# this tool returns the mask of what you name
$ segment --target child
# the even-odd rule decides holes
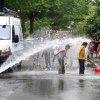
[[[93,41],[91,42],[90,42],[89,46],[89,50],[91,57],[92,58],[93,58],[94,50],[94,41]]]
[[[58,52],[54,55],[57,56],[58,54],[58,59],[59,65],[58,70],[58,74],[64,74],[65,72],[65,68],[64,59],[66,56],[67,51],[69,50],[71,46],[68,44],[66,46],[62,46],[62,45],[58,47]]]
[[[87,58],[85,52],[85,48],[87,47],[88,43],[87,42],[83,42],[81,46],[80,45],[79,54],[79,58],[78,56],[79,62],[79,74],[82,75],[84,74],[85,68],[85,61],[87,61]]]
[[[100,45],[99,43],[97,48],[98,54],[100,60]]]
[[[39,61],[39,52],[35,53],[33,56],[35,65],[40,66]]]
[[[45,57],[45,61],[46,67],[47,68],[51,68],[51,50],[49,49],[45,49],[42,54],[42,58],[44,56]],[[50,67],[48,67],[48,66],[49,66]]]

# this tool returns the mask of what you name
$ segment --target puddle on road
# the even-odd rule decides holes
[[[36,71],[37,72],[31,71],[33,72],[26,72],[28,73],[21,72],[9,74],[11,75],[11,78],[9,78],[10,83],[11,82],[15,80],[17,80],[11,84],[8,82],[9,83],[8,86],[13,85],[13,88],[16,87],[16,83],[18,86],[20,87],[18,87],[10,97],[11,98],[6,100],[13,100],[16,96],[16,99],[14,100],[18,100],[17,99],[18,96],[19,100],[23,100],[22,98],[24,98],[24,100],[66,100],[99,100],[100,88],[100,75],[93,74],[87,73],[83,76],[79,76],[77,71],[68,72],[67,71],[65,75],[58,75],[57,71],[50,71],[52,72],[44,71],[46,72],[41,71],[41,73]],[[19,84],[23,84],[21,85],[19,86],[19,85]],[[25,96],[27,93],[27,97]],[[24,74],[19,74],[22,73]],[[11,99],[12,97],[13,99]],[[33,99],[30,99],[31,98]],[[39,99],[36,99],[37,98]]]

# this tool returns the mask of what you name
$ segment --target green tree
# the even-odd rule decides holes
[[[0,0],[0,11],[2,11],[2,9],[4,6],[4,4],[5,0]]]
[[[21,19],[28,19],[26,18],[30,19],[30,33],[33,33],[34,21],[36,20],[43,19],[45,17],[46,13],[47,11],[48,13],[48,10],[51,6],[52,2],[54,5],[53,1],[54,2],[53,0],[22,0],[24,1],[20,0],[13,0],[15,1],[11,0],[6,0],[5,5],[9,6],[8,7],[8,8],[16,10],[19,9],[21,10],[21,15],[20,13]]]
[[[96,34],[100,34],[100,28],[99,30],[100,26],[100,0],[95,0],[94,2],[92,1],[93,2],[89,4],[88,16],[86,16],[84,22],[85,22],[84,27],[83,27],[85,32],[93,36],[93,38]]]
[[[69,26],[72,21],[75,23],[77,23],[78,22],[83,20],[84,15],[88,14],[87,13],[87,5],[85,1],[83,0],[6,0],[5,3],[6,7],[7,7],[14,10],[20,9],[21,11],[20,15],[22,20],[23,32],[25,29],[25,21],[26,21],[30,20],[30,24],[27,25],[30,25],[30,33],[33,33],[34,29],[35,27],[35,29],[40,28],[43,26],[43,27],[47,25],[48,26],[52,28],[53,29],[68,29]],[[78,24],[74,24],[76,25]],[[35,25],[37,26],[34,26]]]

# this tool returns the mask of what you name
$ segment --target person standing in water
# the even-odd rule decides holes
[[[87,42],[83,42],[81,46],[80,45],[79,54],[78,56],[80,57],[78,57],[79,61],[79,75],[83,75],[85,70],[85,61],[87,61],[87,58],[85,52],[85,48],[87,47],[88,43]]]
[[[44,55],[45,59],[46,68],[51,68],[51,62],[50,57],[51,59],[50,49],[45,49],[42,54],[42,58]]]
[[[58,55],[59,68],[58,69],[58,74],[64,74],[65,72],[64,57],[65,58],[66,57],[66,53],[68,50],[68,48],[69,50],[71,46],[67,44],[66,46],[62,47],[62,46],[58,48],[58,52],[54,55],[57,56]]]
[[[35,53],[33,56],[34,60],[34,64],[37,66],[40,66],[39,61],[39,52]]]
[[[92,58],[93,58],[94,50],[94,41],[91,41],[89,45],[89,51],[90,55],[88,55]]]
[[[96,57],[94,58],[97,58],[98,51],[97,53],[98,44],[100,43],[100,38],[98,34],[94,40],[95,44],[94,52],[95,50]]]

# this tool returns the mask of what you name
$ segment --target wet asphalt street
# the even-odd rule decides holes
[[[15,71],[12,73],[0,75],[0,100],[100,100],[100,74],[95,74],[94,69],[95,68],[92,68],[86,67],[85,73],[83,76],[79,76],[78,71],[78,69],[66,70],[66,73],[63,75],[58,75],[57,68],[44,70],[44,64],[41,65],[43,65],[40,69],[40,66],[37,67],[33,66],[33,62],[31,61],[24,61],[22,66],[22,70],[20,71]],[[99,64],[97,60],[93,60],[95,61]],[[36,67],[38,69],[35,71]],[[44,61],[40,60],[42,61],[41,63]]]
[[[1,75],[0,80],[0,100],[100,100],[100,75],[94,73],[93,69],[91,69],[87,68],[84,76],[79,76],[78,74],[78,70],[68,71],[67,71],[65,75],[59,75],[58,76],[57,71],[25,71],[10,73],[12,74]]]

